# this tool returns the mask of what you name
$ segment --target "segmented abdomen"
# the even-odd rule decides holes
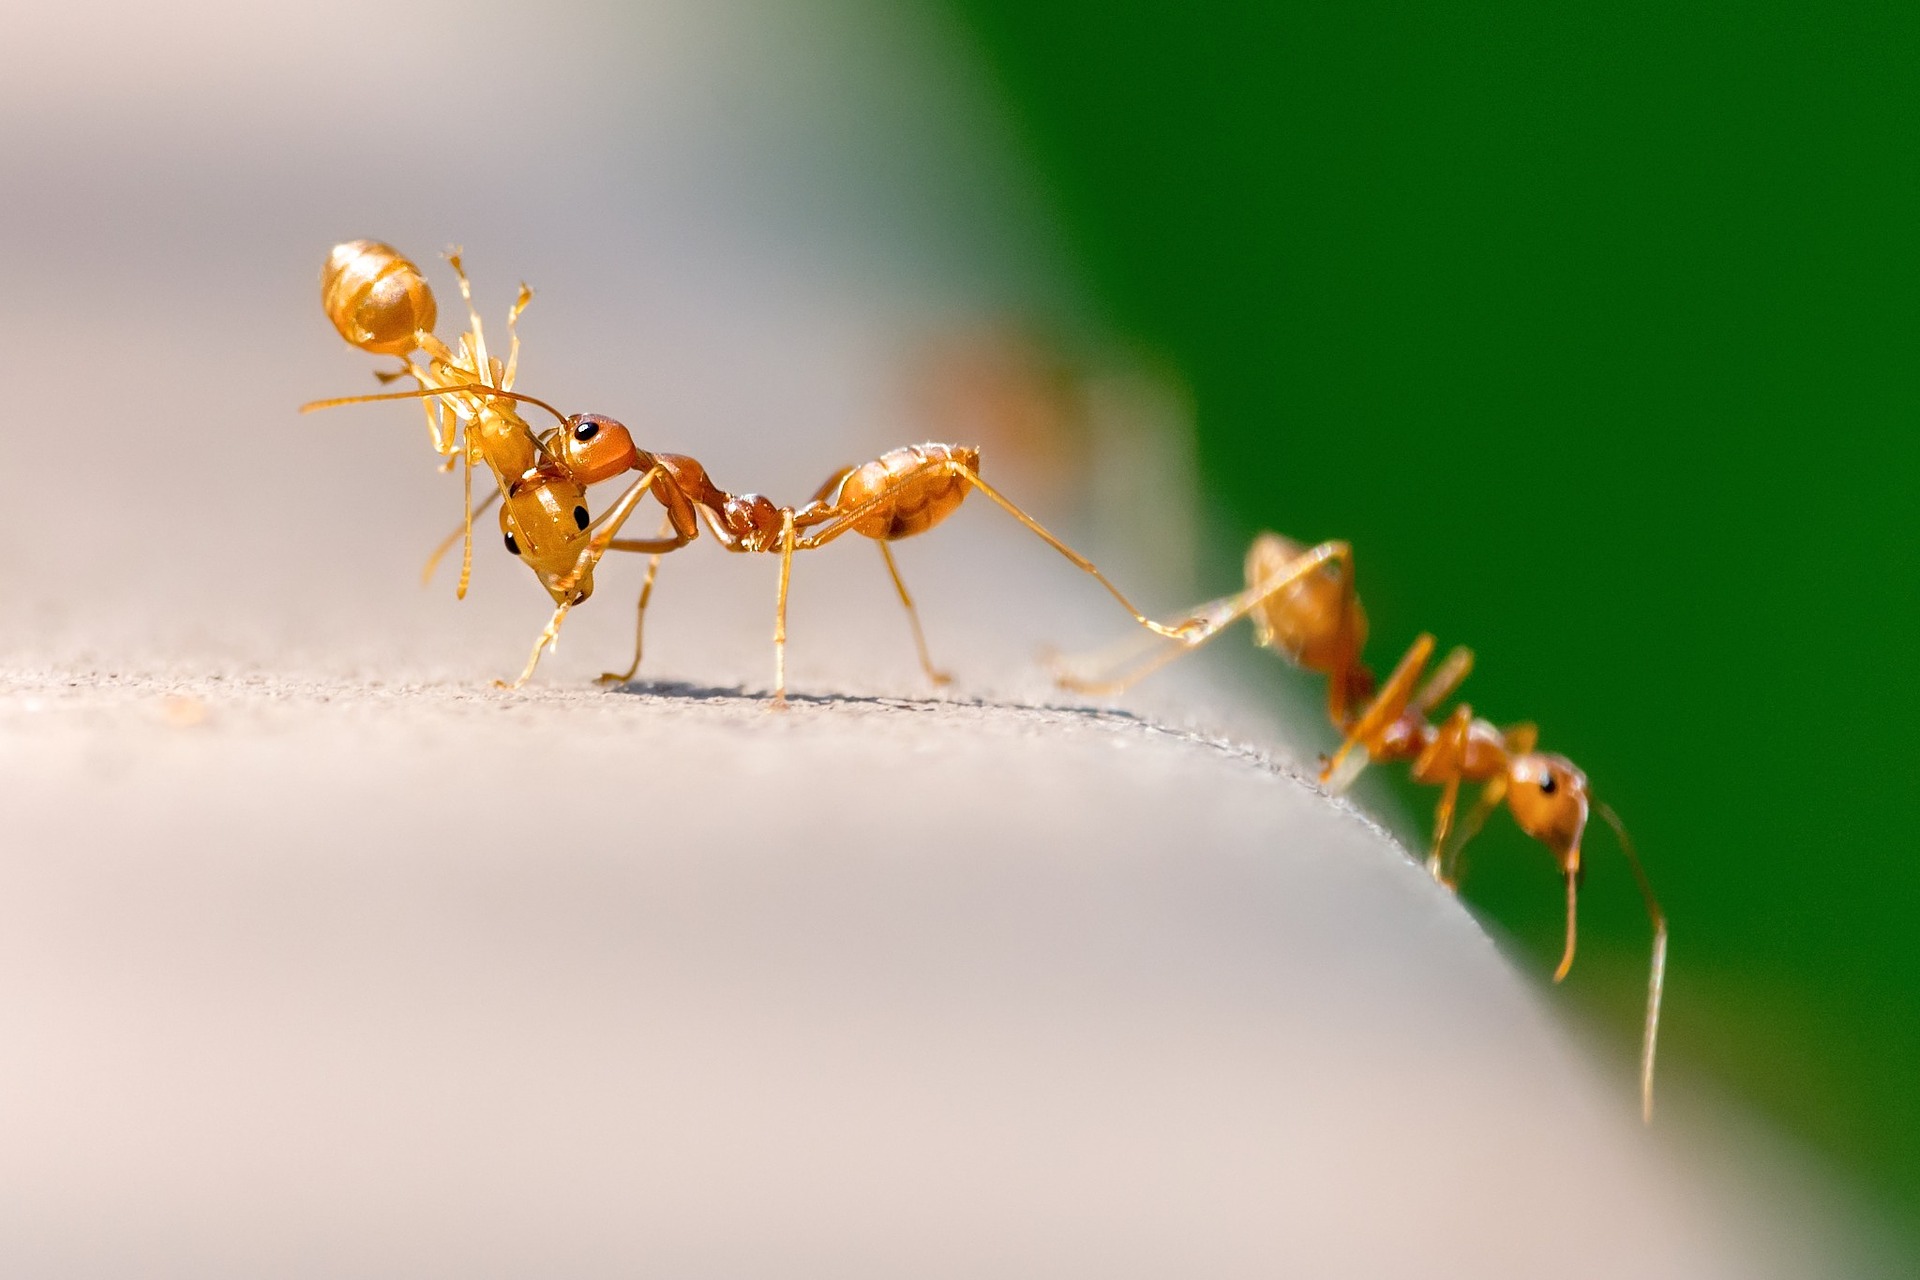
[[[841,486],[838,505],[842,511],[851,511],[884,495],[888,496],[854,524],[855,532],[880,540],[897,540],[929,530],[959,507],[970,486],[961,469],[977,471],[979,452],[976,448],[937,443],[899,447],[856,469]]]

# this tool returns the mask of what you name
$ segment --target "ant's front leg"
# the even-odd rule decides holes
[[[1451,849],[1443,854],[1442,882],[1457,889],[1464,878],[1465,866],[1464,857],[1466,848],[1484,827],[1485,823],[1504,802],[1508,787],[1507,775],[1503,772],[1493,777],[1485,786],[1459,825],[1459,834]],[[1522,723],[1504,730],[1503,745],[1509,757],[1527,754],[1533,751],[1538,741],[1538,727],[1531,723]]]
[[[536,641],[524,669],[516,679],[510,683],[498,680],[494,682],[496,688],[520,688],[530,679],[536,668],[544,650],[555,645],[564,619],[572,606],[570,601],[559,605]]]
[[[654,465],[602,515],[571,573],[554,583],[551,589],[559,596],[568,597],[564,603],[559,604],[534,646],[526,666],[518,678],[509,686],[496,682],[501,687],[521,688],[532,675],[544,651],[554,646],[564,619],[575,601],[572,597],[575,588],[613,545],[619,529],[648,490],[666,476],[660,467]]]
[[[684,544],[686,539],[668,537],[676,533],[672,513],[668,512],[663,518],[659,542],[671,544],[652,550],[637,603],[633,660],[629,668],[623,673],[603,672],[598,679],[601,684],[624,684],[635,677],[641,664],[643,649],[644,620],[654,586],[662,556],[668,551]],[[609,550],[629,551],[642,549],[644,544],[616,540],[609,544]]]

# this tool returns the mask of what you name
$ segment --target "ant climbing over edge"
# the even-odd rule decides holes
[[[571,609],[592,595],[592,571],[609,550],[652,555],[637,607],[635,662],[625,674],[608,673],[606,679],[629,679],[639,664],[642,625],[660,556],[696,540],[703,522],[727,551],[781,556],[774,634],[776,707],[785,702],[786,606],[793,554],[821,547],[850,532],[875,540],[911,622],[922,665],[937,686],[948,679],[932,665],[913,603],[886,544],[929,530],[957,510],[969,491],[977,489],[1106,589],[1140,626],[1166,638],[1181,639],[1187,624],[1167,627],[1148,618],[1098,569],[980,477],[978,449],[935,442],[897,448],[864,465],[841,468],[801,506],[779,506],[760,494],[733,494],[712,483],[701,463],[686,455],[654,454],[636,447],[625,425],[598,414],[563,415],[546,402],[510,389],[518,352],[517,334],[508,366],[497,370],[487,358],[477,315],[457,354],[427,341],[433,317],[432,295],[411,264],[382,244],[358,242],[336,248],[322,282],[328,315],[350,342],[376,353],[401,355],[407,366],[392,377],[413,376],[421,389],[316,402],[302,411],[376,400],[419,398],[452,402],[469,441],[465,453],[469,467],[476,454],[494,470],[503,502],[500,521],[506,548],[532,566],[555,601],[555,611],[537,640],[516,685],[528,680]],[[621,540],[619,530],[648,491],[666,508],[661,537]],[[597,520],[589,517],[583,490],[631,471],[642,474]],[[557,418],[559,427],[538,438],[502,401],[534,404]],[[424,370],[405,356],[417,347],[434,355]],[[516,319],[530,295],[524,286],[509,321]],[[435,444],[444,453],[460,446],[436,433]],[[467,528],[475,511],[467,502]]]
[[[1667,924],[1631,838],[1610,806],[1593,804],[1586,776],[1564,756],[1537,752],[1538,730],[1531,723],[1500,730],[1462,703],[1438,726],[1428,718],[1464,681],[1472,669],[1472,651],[1458,646],[1421,682],[1436,645],[1431,635],[1420,635],[1376,694],[1373,676],[1360,659],[1367,623],[1355,591],[1351,549],[1345,542],[1328,542],[1309,549],[1267,532],[1254,541],[1246,560],[1246,589],[1193,609],[1178,643],[1144,661],[1120,662],[1118,673],[1099,680],[1057,672],[1061,686],[1083,692],[1113,694],[1210,640],[1241,617],[1252,617],[1256,645],[1274,651],[1291,664],[1329,677],[1328,717],[1345,740],[1322,770],[1320,781],[1342,791],[1369,762],[1408,761],[1416,784],[1441,787],[1427,867],[1436,880],[1457,892],[1463,848],[1503,802],[1521,830],[1552,852],[1566,883],[1566,944],[1553,981],[1565,979],[1575,955],[1578,890],[1583,877],[1582,840],[1589,815],[1595,809],[1615,832],[1642,894],[1654,931],[1641,1059],[1642,1117],[1651,1122],[1655,1052],[1666,962]],[[1465,782],[1483,788],[1449,849],[1459,790]]]

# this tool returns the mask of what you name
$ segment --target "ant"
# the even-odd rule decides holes
[[[1538,727],[1525,723],[1503,730],[1480,718],[1463,701],[1437,726],[1429,717],[1465,681],[1473,666],[1473,652],[1458,646],[1421,682],[1436,647],[1432,635],[1421,634],[1376,693],[1372,674],[1359,659],[1366,636],[1366,618],[1355,593],[1351,548],[1344,542],[1325,542],[1309,550],[1276,534],[1262,533],[1246,558],[1246,590],[1196,608],[1185,623],[1181,643],[1102,682],[1060,672],[1061,685],[1084,692],[1115,693],[1206,642],[1244,615],[1253,618],[1256,642],[1296,666],[1329,676],[1328,716],[1345,740],[1321,770],[1320,781],[1340,792],[1371,762],[1408,761],[1416,784],[1441,787],[1427,867],[1436,881],[1457,892],[1464,848],[1503,803],[1524,833],[1548,847],[1565,879],[1567,908],[1565,946],[1553,981],[1565,979],[1575,956],[1578,890],[1584,875],[1581,845],[1589,814],[1595,811],[1613,829],[1643,896],[1654,934],[1640,1067],[1643,1119],[1652,1121],[1654,1063],[1667,950],[1667,922],[1626,827],[1609,806],[1593,803],[1586,775],[1564,756],[1537,751]],[[1479,784],[1482,789],[1449,848],[1461,784]]]
[[[900,447],[864,464],[834,471],[805,504],[781,507],[758,493],[734,494],[715,485],[700,462],[686,455],[647,452],[637,447],[625,425],[602,414],[565,415],[529,397],[495,391],[534,402],[558,418],[561,425],[541,438],[562,474],[583,487],[631,472],[643,473],[596,525],[604,528],[573,575],[588,574],[606,550],[642,552],[652,555],[637,604],[634,660],[625,672],[602,674],[603,682],[631,680],[642,659],[644,617],[662,555],[696,540],[703,524],[728,552],[780,554],[775,624],[775,707],[785,704],[786,610],[793,554],[822,547],[851,532],[874,540],[908,617],[922,668],[936,688],[951,680],[931,660],[915,606],[888,544],[930,530],[957,510],[969,492],[976,489],[1106,589],[1139,625],[1158,635],[1178,639],[1184,632],[1148,619],[1102,572],[979,476],[980,450],[954,444],[928,443]],[[650,489],[666,510],[660,538],[625,541],[614,536],[642,494]],[[560,601],[517,683],[530,677],[544,649],[552,643],[568,610],[586,595]],[[502,510],[502,527],[510,551],[523,554],[515,536],[529,527],[517,511]]]
[[[473,518],[541,463],[543,448],[508,396],[516,375],[521,347],[516,324],[533,296],[524,283],[508,315],[509,353],[504,364],[488,353],[483,325],[472,303],[471,287],[458,250],[447,254],[467,307],[470,327],[451,348],[433,333],[438,308],[431,286],[417,266],[390,246],[378,241],[358,240],[335,245],[322,269],[322,307],[345,341],[372,354],[399,357],[402,368],[375,372],[385,384],[410,376],[421,388],[415,391],[331,399],[302,406],[301,412],[378,400],[420,398],[435,451],[453,465],[456,455],[464,465],[465,512],[461,527],[431,555],[422,578],[429,578],[454,540],[464,535],[462,568],[456,594],[463,599],[471,578]],[[472,467],[483,461],[495,476],[497,491],[476,508],[472,500]],[[562,510],[585,513],[577,500]],[[585,520],[575,520],[575,534],[584,530]],[[427,357],[423,363],[412,359],[416,351]]]
[[[458,255],[451,255],[473,323],[456,354],[432,337],[433,295],[415,267],[386,245],[363,241],[335,247],[323,277],[323,302],[346,340],[376,354],[398,354],[406,365],[391,378],[413,376],[419,390],[314,402],[302,412],[343,404],[415,397],[450,403],[464,428],[469,469],[476,454],[494,470],[503,504],[499,519],[506,548],[532,566],[556,604],[514,687],[528,681],[571,609],[591,596],[593,569],[609,550],[652,555],[637,606],[635,660],[625,673],[604,673],[603,680],[629,680],[639,667],[644,617],[661,556],[697,539],[703,521],[726,551],[781,555],[775,634],[775,707],[785,706],[786,606],[793,556],[854,532],[876,541],[910,621],[923,668],[937,687],[950,679],[931,663],[917,612],[887,544],[934,528],[976,488],[1107,590],[1143,628],[1177,640],[1185,631],[1150,620],[1094,566],[980,477],[978,449],[934,442],[895,449],[870,462],[837,470],[801,507],[779,506],[760,494],[733,494],[714,485],[696,458],[639,450],[625,425],[601,414],[563,414],[543,400],[510,389],[519,354],[517,332],[505,367],[490,362]],[[666,508],[660,537],[621,540],[619,530],[648,491]],[[584,489],[630,472],[642,474],[597,520],[589,518]],[[509,406],[514,402],[534,404],[557,418],[559,427],[538,438]],[[460,448],[428,412],[442,454]],[[509,319],[510,329],[531,296],[525,285]],[[407,357],[417,348],[433,357],[424,369]],[[468,540],[475,507],[465,509]]]

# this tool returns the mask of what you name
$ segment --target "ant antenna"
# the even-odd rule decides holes
[[[334,398],[310,402],[301,406],[298,411],[302,414],[351,404],[423,398],[456,394],[471,394],[494,398],[501,398],[534,404],[548,412],[564,425],[569,419],[550,404],[533,396],[476,383],[442,387]]]
[[[1633,843],[1618,815],[1607,804],[1597,804],[1595,808],[1613,830],[1628,860],[1645,902],[1654,933],[1650,967],[1641,1066],[1644,1122],[1651,1123],[1653,1110],[1653,1078],[1659,1017],[1663,993],[1668,934],[1667,923]]]

